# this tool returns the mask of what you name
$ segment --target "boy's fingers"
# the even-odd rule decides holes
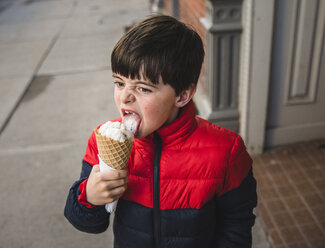
[[[120,194],[113,197],[113,201],[115,201],[122,197],[123,195],[123,193]]]
[[[108,197],[115,200],[121,197],[125,191],[127,187],[126,185],[124,186],[118,187],[111,190],[110,191]]]
[[[120,178],[124,178],[128,176],[128,171],[126,170],[116,170],[116,173],[117,171]]]
[[[117,180],[122,178],[126,178],[128,174],[126,170],[105,170],[101,172],[102,178],[104,180]]]
[[[125,178],[121,178],[123,179],[109,181],[107,184],[107,188],[111,190],[119,187],[126,186],[129,180],[127,177]]]
[[[98,164],[97,164],[93,166],[92,170],[95,172],[99,172],[100,170],[100,168]]]

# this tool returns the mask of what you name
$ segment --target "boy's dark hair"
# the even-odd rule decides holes
[[[198,34],[192,29],[172,17],[164,15],[154,15],[139,23],[128,31],[118,42],[112,51],[111,60],[112,71],[126,77],[135,78],[139,79],[142,71],[145,78],[155,84],[158,84],[160,76],[165,84],[170,84],[175,90],[177,96],[184,90],[188,88],[192,83],[196,85],[199,77],[204,56],[204,51],[202,41]]]

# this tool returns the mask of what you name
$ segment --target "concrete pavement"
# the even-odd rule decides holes
[[[63,210],[68,189],[79,176],[81,161],[89,134],[97,124],[118,115],[112,97],[113,87],[109,63],[111,49],[122,34],[124,26],[148,16],[148,0],[132,0],[128,1],[110,0],[24,0],[7,1],[0,0],[0,73],[0,164],[2,171],[0,175],[0,196],[1,200],[0,223],[0,248],[6,247],[112,247],[113,238],[111,230],[102,234],[96,235],[85,234],[74,229],[63,216]],[[263,228],[258,218],[254,231],[254,247],[270,247]]]
[[[123,27],[133,21],[141,19],[148,14],[147,0],[120,1],[86,0],[55,0],[37,1],[16,1],[0,13],[0,100],[0,126],[2,131],[0,137],[0,165],[2,169],[0,184],[1,189],[0,234],[0,247],[112,247],[113,238],[111,230],[99,235],[84,234],[74,229],[63,216],[65,200],[69,187],[79,177],[81,161],[89,134],[98,123],[117,116],[117,112],[111,97],[113,88],[109,66],[110,51],[123,32]]]

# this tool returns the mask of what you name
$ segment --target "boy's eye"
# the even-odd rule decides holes
[[[120,82],[116,81],[118,82],[114,82],[115,86],[119,87],[119,88],[124,86],[124,83]]]
[[[148,93],[153,92],[151,90],[143,87],[138,87],[138,89],[139,91],[144,93]]]

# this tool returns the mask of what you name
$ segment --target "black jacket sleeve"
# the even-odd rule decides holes
[[[84,232],[91,233],[99,233],[104,232],[108,228],[109,222],[109,213],[107,213],[104,206],[101,206],[93,208],[88,208],[78,202],[79,186],[84,180],[88,178],[92,167],[87,162],[83,161],[82,165],[82,169],[80,179],[74,183],[70,189],[66,202],[66,205],[64,211],[64,215],[73,226],[79,230]]]
[[[256,181],[253,176],[252,169],[251,169],[248,174],[239,187],[235,188],[221,196],[217,200],[217,236],[215,248],[243,248],[252,246],[252,236],[251,229],[255,222],[255,215],[252,213],[257,204]]]

